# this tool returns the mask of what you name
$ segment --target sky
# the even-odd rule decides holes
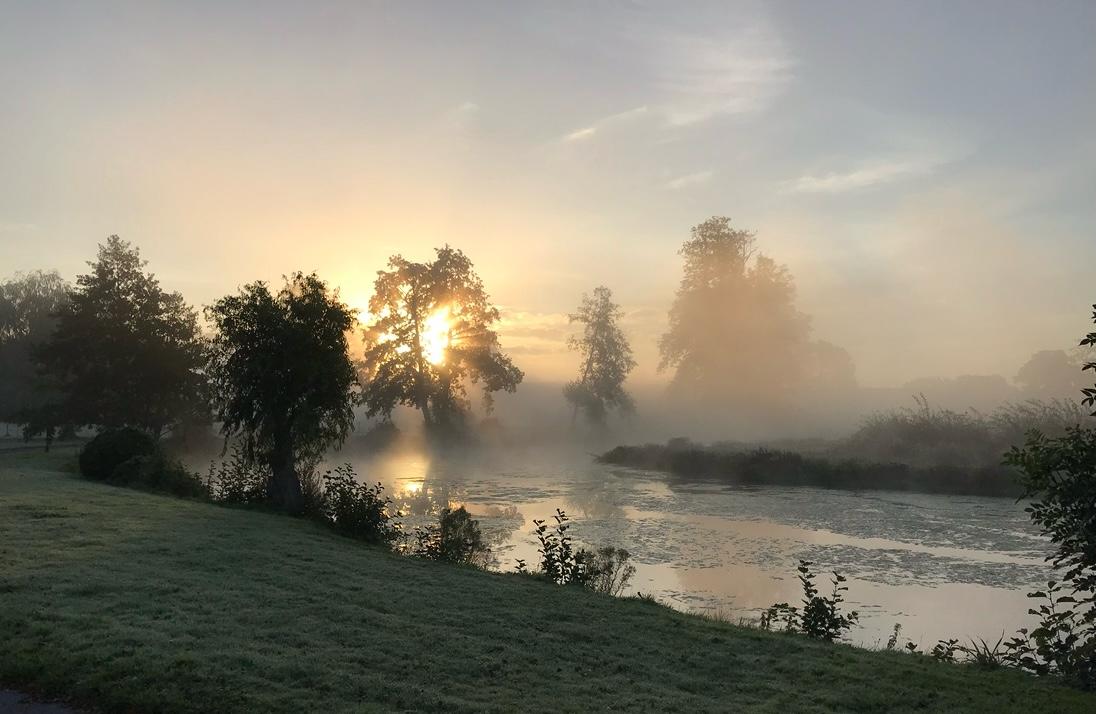
[[[503,313],[502,340],[529,378],[561,381],[577,370],[577,358],[566,351],[567,317],[586,291],[605,283],[627,311],[625,325],[640,364],[635,379],[656,382],[657,343],[681,269],[676,251],[694,225],[715,214],[756,232],[758,249],[789,267],[797,281],[799,309],[812,316],[813,335],[848,349],[862,384],[889,387],[919,376],[999,373],[1011,377],[1035,350],[1069,348],[1086,332],[1096,281],[1096,2],[596,2],[98,3],[0,0],[0,273],[54,267],[71,280],[110,233],[136,243],[163,284],[199,306],[256,279],[315,269],[354,306],[365,307],[376,271],[395,253],[422,260],[446,242],[467,252]]]

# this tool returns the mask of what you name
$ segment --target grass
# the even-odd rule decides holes
[[[633,599],[615,599],[518,575],[493,574],[396,556],[331,534],[310,522],[260,512],[232,509],[86,482],[65,471],[65,455],[11,454],[0,457],[0,667],[0,683],[106,711],[188,712],[625,710],[678,711],[1096,711],[1096,697],[1015,672],[941,664],[924,657],[820,644],[798,637],[748,629]]]

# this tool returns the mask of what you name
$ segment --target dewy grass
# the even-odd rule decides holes
[[[1096,711],[1096,697],[1017,672],[943,664],[926,657],[812,642],[802,637],[768,633],[673,611],[634,599],[613,598],[524,576],[496,574],[403,557],[335,535],[306,520],[189,501],[83,481],[61,470],[62,456],[45,461],[12,455],[0,457],[0,683],[108,711],[200,712],[601,710],[704,711]]]

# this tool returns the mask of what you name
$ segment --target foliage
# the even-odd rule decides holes
[[[57,411],[74,423],[108,427],[134,426],[158,436],[170,428],[208,418],[204,381],[201,371],[204,352],[195,310],[186,304],[180,294],[164,292],[154,275],[146,272],[138,249],[114,235],[99,246],[97,259],[89,263],[90,273],[77,277],[76,286],[57,310],[57,325],[50,338],[36,353],[47,377],[53,380],[60,392],[61,405]]]
[[[817,575],[811,570],[812,562],[800,559],[797,570],[803,593],[802,608],[784,603],[774,604],[763,613],[760,622],[762,629],[775,629],[774,625],[779,622],[785,631],[801,633],[813,638],[832,642],[839,639],[859,621],[857,611],[843,612],[841,606],[844,601],[844,593],[848,590],[845,577],[834,571],[831,581],[832,589],[829,596],[821,595],[814,581]]]
[[[416,542],[412,551],[414,555],[428,559],[462,565],[469,565],[484,568],[490,564],[492,557],[491,550],[484,540],[477,520],[473,519],[463,505],[456,509],[446,508],[439,514],[438,524],[417,528],[415,532]]]
[[[83,447],[79,456],[79,472],[86,478],[98,481],[108,481],[116,469],[123,463],[135,457],[148,455],[156,452],[158,448],[155,439],[145,432],[129,427],[110,429],[101,432]]]
[[[24,424],[24,437],[29,437],[48,430],[50,439],[59,419],[47,409],[47,405],[57,401],[57,395],[50,393],[50,383],[37,372],[33,354],[50,336],[55,326],[55,316],[67,299],[68,285],[57,272],[34,271],[26,274],[18,274],[0,284],[0,421]]]
[[[1006,461],[1021,470],[1025,498],[1032,499],[1027,509],[1032,520],[1055,545],[1055,551],[1047,558],[1055,567],[1061,569],[1068,592],[1060,594],[1062,587],[1056,582],[1049,583],[1047,590],[1033,593],[1029,597],[1045,599],[1047,603],[1029,611],[1040,617],[1040,625],[1029,633],[1023,630],[1009,643],[1015,648],[1015,664],[1040,674],[1058,673],[1088,687],[1096,686],[1096,429],[1071,427],[1062,437],[1052,438],[1033,431],[1023,447],[1015,447],[1006,455]]]
[[[103,431],[84,446],[79,457],[80,473],[86,478],[118,485],[160,491],[186,497],[204,497],[207,493],[205,486],[196,476],[185,469],[180,463],[166,455],[156,440],[146,433],[130,427]]]
[[[634,412],[634,402],[622,386],[628,374],[636,365],[629,342],[618,324],[624,313],[620,306],[613,302],[611,290],[603,285],[594,289],[592,297],[584,295],[578,311],[569,315],[570,322],[583,324],[582,337],[571,337],[569,347],[581,354],[582,364],[580,378],[564,386],[564,396],[574,406],[574,416],[581,410],[589,422],[602,425],[609,410],[615,409],[623,413]]]
[[[580,558],[584,561],[586,572],[585,585],[588,589],[613,596],[620,596],[637,570],[630,562],[630,553],[625,549],[606,546]],[[581,556],[588,551],[579,551]]]
[[[177,496],[193,498],[206,498],[209,494],[205,484],[198,476],[187,469],[180,462],[166,454],[159,448],[151,453],[134,456],[118,466],[107,480],[111,484],[162,492]]]
[[[1039,624],[1031,630],[1023,628],[1007,643],[1009,664],[1042,676],[1057,674],[1091,689],[1096,683],[1096,632],[1089,612],[1077,608],[1077,598],[1056,581],[1049,581],[1045,590],[1029,593],[1027,597],[1044,601],[1036,608],[1029,609],[1029,613],[1039,617]]]
[[[804,359],[809,343],[809,319],[795,308],[793,279],[787,269],[764,255],[755,255],[753,233],[733,228],[727,217],[713,217],[692,228],[691,235],[679,251],[684,260],[683,275],[669,314],[669,330],[659,339],[660,369],[674,368],[673,385],[693,396],[700,396],[749,407],[790,402],[804,379]]]
[[[930,652],[930,656],[938,661],[953,663],[956,661],[956,653],[962,651],[959,640],[954,638],[944,640],[939,640]]]
[[[322,475],[323,487],[323,517],[337,533],[371,543],[390,547],[402,537],[402,526],[395,520],[401,515],[392,508],[392,500],[384,496],[382,484],[368,485],[359,482],[352,467],[347,464],[326,472]]]
[[[1044,350],[1035,353],[1018,371],[1015,380],[1024,392],[1042,397],[1061,397],[1074,394],[1081,388],[1077,364],[1074,357],[1063,350]]]
[[[436,258],[430,263],[411,262],[398,255],[389,258],[389,270],[378,272],[365,329],[364,386],[361,398],[368,416],[389,415],[399,403],[419,409],[427,426],[458,427],[469,407],[465,382],[482,385],[485,403],[490,412],[494,391],[514,392],[524,375],[502,351],[493,325],[501,318],[498,309],[490,303],[486,291],[470,260],[459,250],[447,246],[436,250]]]
[[[1092,387],[1086,387],[1081,390],[1083,395],[1082,403],[1089,407],[1096,407],[1096,384]],[[1096,347],[1096,331],[1087,334],[1080,342],[1080,346],[1092,348]],[[1092,371],[1096,372],[1096,360],[1085,362],[1082,368],[1085,371]],[[1093,313],[1092,318],[1094,323],[1096,323],[1096,305],[1093,305]],[[1096,410],[1091,414],[1096,417]]]
[[[544,520],[534,519],[535,534],[540,544],[539,551],[541,558],[538,570],[558,585],[578,585],[594,591],[617,596],[625,589],[636,569],[629,563],[630,555],[626,550],[612,547],[605,547],[592,551],[582,548],[576,549],[567,531],[570,526],[568,516],[558,508],[553,518],[555,526],[550,528]],[[519,565],[524,570],[524,562],[520,561]]]
[[[306,506],[299,473],[308,472],[328,447],[343,443],[353,425],[352,399],[357,377],[348,355],[347,333],[355,322],[352,311],[314,274],[294,273],[275,295],[262,281],[244,286],[238,294],[224,297],[205,310],[216,331],[211,342],[207,369],[212,386],[214,410],[226,438],[238,435],[247,464],[270,469],[268,495],[273,506],[298,514]]]
[[[269,480],[269,473],[264,469],[248,461],[240,445],[233,445],[230,459],[215,465],[211,462],[206,482],[211,498],[216,502],[228,504],[253,505],[261,504],[267,500],[267,491]]]

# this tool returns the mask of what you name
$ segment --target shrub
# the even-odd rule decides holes
[[[487,567],[492,561],[491,549],[485,543],[477,520],[472,519],[467,510],[462,506],[456,509],[445,508],[440,515],[438,524],[416,529],[416,543],[412,550],[414,555],[432,560],[478,567]]]
[[[166,455],[160,449],[151,453],[135,456],[119,465],[107,481],[118,485],[164,492],[178,496],[200,498],[208,496],[207,488],[197,475],[187,470],[182,464]]]
[[[541,557],[539,570],[557,585],[578,585],[595,591],[613,595],[620,595],[635,572],[635,568],[629,563],[630,555],[626,550],[612,547],[604,547],[594,552],[583,548],[575,550],[567,533],[569,517],[558,508],[553,518],[557,524],[551,530],[544,520],[534,520],[536,535],[540,544],[539,550]],[[520,572],[524,572],[524,562],[519,560]]]
[[[614,596],[619,596],[625,589],[637,569],[629,562],[631,556],[627,550],[613,547],[603,547],[594,552],[580,550],[579,554],[587,569],[586,580],[585,584],[589,589]]]
[[[216,465],[211,462],[206,482],[211,498],[217,502],[229,504],[254,505],[266,502],[269,477],[265,470],[249,463],[239,445],[234,445],[230,459]]]
[[[402,526],[395,520],[400,514],[391,508],[391,499],[382,495],[383,489],[380,483],[370,486],[358,482],[353,468],[348,464],[323,473],[322,518],[331,525],[336,532],[371,543],[384,545],[390,547],[402,537]]]
[[[762,614],[760,623],[761,629],[774,629],[774,623],[781,622],[785,631],[801,633],[813,638],[832,642],[839,639],[858,622],[858,614],[855,610],[848,613],[842,612],[841,605],[844,600],[843,593],[847,591],[846,578],[837,572],[833,573],[831,594],[827,596],[820,595],[814,580],[816,576],[811,570],[812,562],[801,560],[797,569],[803,592],[802,608],[783,603],[774,604]]]
[[[159,452],[158,444],[153,437],[142,431],[128,427],[117,429],[109,429],[101,432],[84,447],[79,456],[80,473],[86,478],[99,481],[109,481],[117,467],[135,457],[150,455]]]

